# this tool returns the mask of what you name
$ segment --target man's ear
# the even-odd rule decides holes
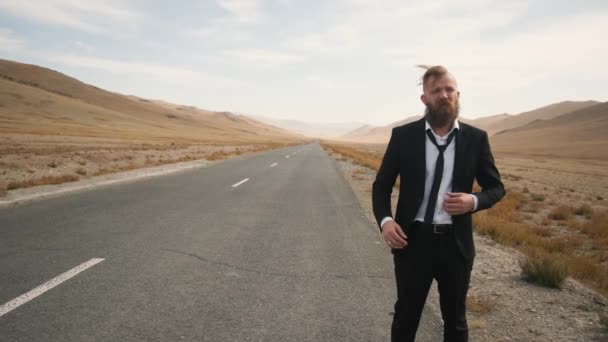
[[[420,98],[423,103],[423,104],[427,105],[427,100],[424,94],[423,93],[420,97]]]

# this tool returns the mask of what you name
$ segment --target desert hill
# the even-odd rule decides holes
[[[258,142],[299,140],[303,138],[284,130],[247,117],[226,112],[217,112],[155,100],[151,100],[109,92],[47,68],[0,59],[0,130],[3,134],[58,135],[138,140],[219,143],[226,142]]]
[[[492,149],[498,153],[502,153],[590,159],[608,160],[608,101],[590,106],[547,120],[537,120],[510,130],[503,131],[491,137]]]

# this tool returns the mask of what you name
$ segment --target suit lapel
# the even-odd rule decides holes
[[[415,135],[413,138],[413,146],[415,147],[414,154],[415,152],[414,159],[416,161],[422,161],[414,163],[414,165],[416,168],[416,179],[418,179],[418,191],[420,198],[423,198],[425,189],[426,167],[426,141],[425,122],[424,118],[417,122],[417,126],[415,130],[414,129]]]
[[[468,132],[465,126],[460,123],[459,131],[456,136],[455,142],[456,142],[455,148],[455,152],[454,165],[452,179],[452,192],[460,192],[460,182],[462,170],[466,147],[466,136]]]

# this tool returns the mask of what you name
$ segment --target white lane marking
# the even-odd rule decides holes
[[[0,317],[22,305],[53,288],[91,267],[105,260],[102,258],[93,258],[86,262],[67,271],[44,283],[24,294],[0,306]]]
[[[285,158],[290,158],[290,155],[286,155]]]
[[[249,180],[249,178],[246,178],[242,180],[237,183],[233,184],[232,187],[237,187],[241,185]]]
[[[274,167],[279,164],[276,162],[272,164],[271,163],[270,167]]]

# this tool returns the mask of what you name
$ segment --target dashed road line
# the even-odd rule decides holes
[[[250,178],[246,178],[232,185],[233,188],[237,187],[250,180],[248,179]]]
[[[39,296],[91,267],[105,260],[102,258],[93,258],[59,275],[44,283],[24,294],[0,306],[0,317]]]

